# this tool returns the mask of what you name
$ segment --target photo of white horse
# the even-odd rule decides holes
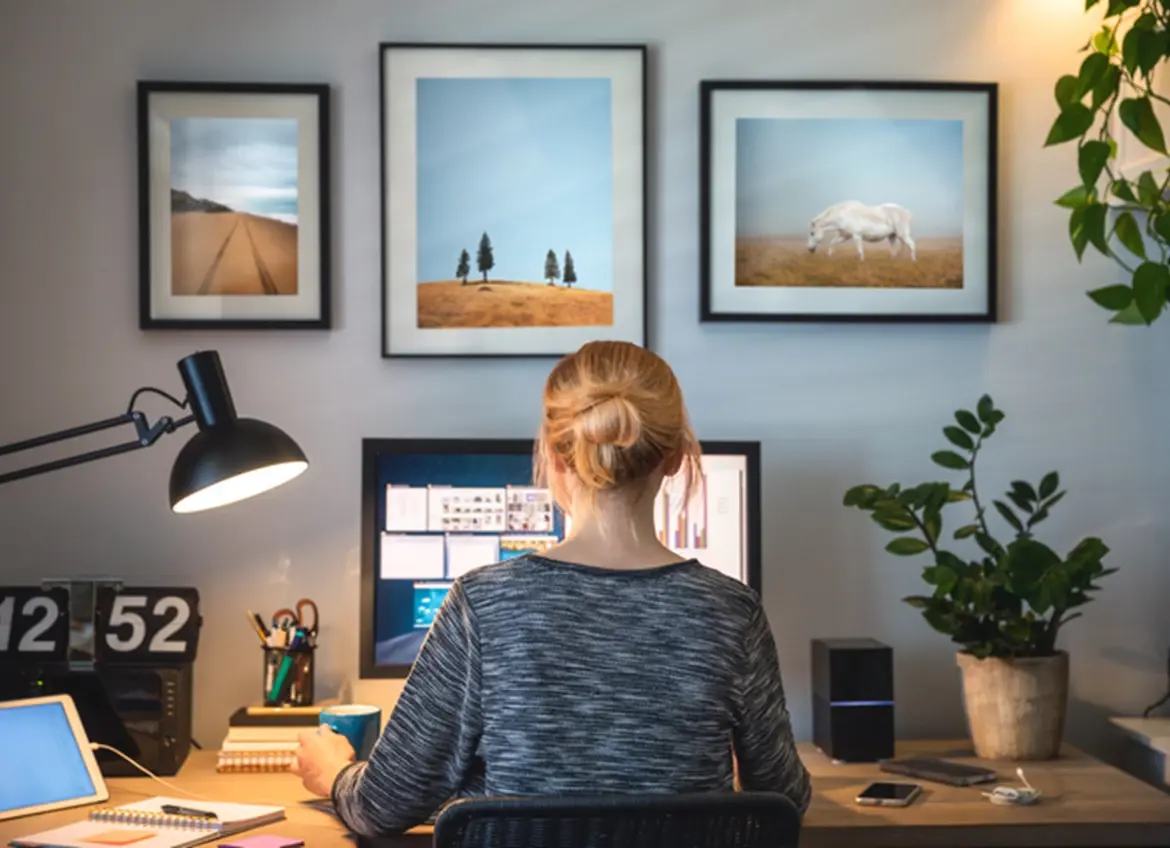
[[[827,241],[827,255],[832,257],[834,245],[853,241],[859,259],[864,261],[865,257],[863,246],[865,242],[875,243],[888,242],[891,256],[898,256],[902,246],[908,247],[910,259],[917,262],[916,246],[911,234],[911,213],[899,204],[888,203],[872,206],[853,200],[835,203],[811,219],[807,247],[809,253],[815,253],[819,245]]]
[[[961,120],[899,119],[740,118],[736,127],[736,286],[963,289],[963,222],[964,210],[962,126]]]

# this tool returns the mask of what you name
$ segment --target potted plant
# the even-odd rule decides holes
[[[1104,10],[1103,26],[1080,51],[1086,54],[1075,74],[1062,75],[1053,88],[1058,111],[1044,143],[1047,148],[1076,141],[1079,182],[1054,202],[1069,210],[1069,237],[1079,262],[1089,245],[1117,262],[1126,279],[1087,292],[1094,302],[1113,313],[1112,323],[1150,325],[1166,309],[1170,281],[1170,173],[1167,169],[1167,140],[1157,113],[1170,104],[1165,91],[1155,86],[1155,71],[1162,70],[1170,51],[1170,0],[1086,0],[1086,11],[1098,7]],[[1146,152],[1132,162],[1118,161],[1123,145]]]
[[[953,448],[932,453],[932,460],[941,467],[962,473],[966,479],[958,490],[946,482],[926,482],[913,486],[855,485],[844,495],[844,505],[866,511],[879,526],[898,535],[885,546],[889,553],[901,556],[930,556],[921,576],[931,591],[903,599],[921,612],[927,623],[957,644],[967,721],[977,755],[988,759],[1033,760],[1056,757],[1062,741],[1068,689],[1068,655],[1057,647],[1059,629],[1082,613],[1069,611],[1090,601],[1098,580],[1116,570],[1102,565],[1109,548],[1097,537],[1084,538],[1063,557],[1034,537],[1035,529],[1065,495],[1056,471],[1049,472],[1035,485],[1016,479],[1002,498],[985,503],[976,485],[976,463],[984,444],[1006,417],[985,394],[972,412],[961,408],[942,432]],[[974,513],[948,534],[953,541],[968,540],[976,555],[969,559],[946,547],[943,513],[950,504],[960,504]],[[996,535],[989,524],[988,505],[1010,530],[1006,542]]]

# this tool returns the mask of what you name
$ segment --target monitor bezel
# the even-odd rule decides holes
[[[484,454],[533,455],[535,443],[532,439],[480,438],[363,438],[362,443],[362,489],[361,498],[359,679],[402,679],[408,676],[413,664],[381,665],[375,663],[374,613],[376,574],[374,541],[377,537],[377,467],[380,456],[399,454]],[[762,553],[760,441],[750,440],[700,440],[701,452],[713,455],[743,455],[746,460],[746,540],[747,584],[757,593],[761,592]]]

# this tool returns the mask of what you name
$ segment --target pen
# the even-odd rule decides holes
[[[174,805],[168,804],[164,804],[161,809],[165,813],[172,815],[179,815],[194,816],[203,818],[214,819],[218,818],[214,812],[206,811]]]

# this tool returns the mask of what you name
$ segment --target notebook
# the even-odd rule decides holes
[[[14,848],[103,848],[107,846],[129,846],[133,848],[183,848],[208,842],[224,836],[284,819],[283,807],[217,802],[196,802],[183,799],[156,797],[117,807],[101,806],[91,810],[87,819],[13,840],[8,844]],[[186,807],[216,813],[217,819],[163,813],[163,805]]]

